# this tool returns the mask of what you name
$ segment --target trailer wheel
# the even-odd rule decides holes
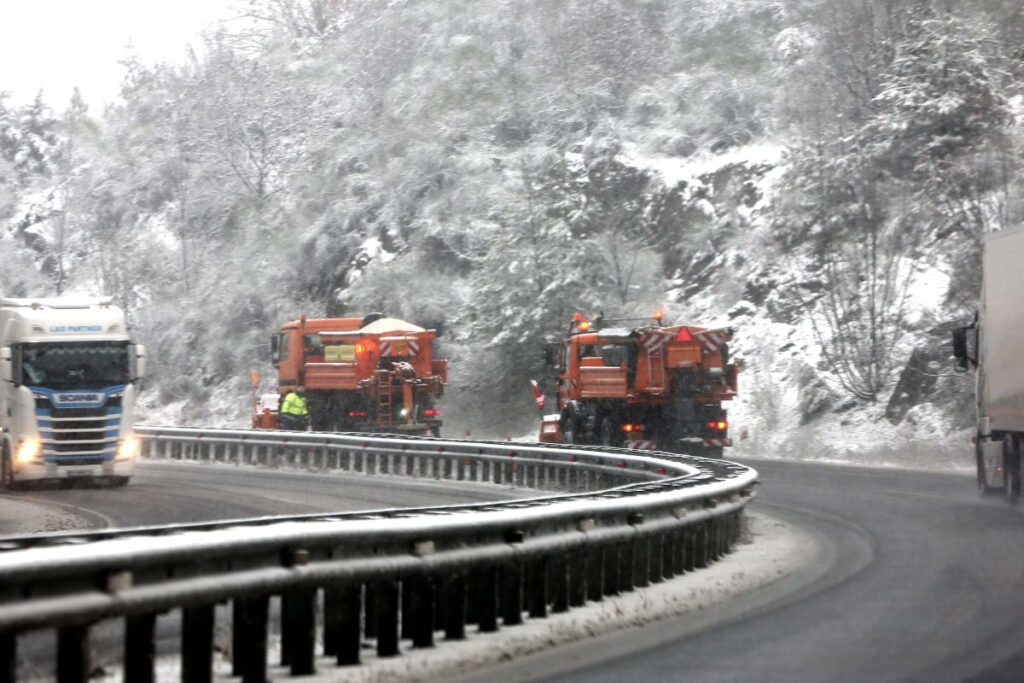
[[[1011,435],[1007,435],[1003,441],[1003,465],[1004,471],[1005,493],[1008,501],[1012,504],[1017,504],[1020,495],[1021,481],[1020,463],[1015,441]]]

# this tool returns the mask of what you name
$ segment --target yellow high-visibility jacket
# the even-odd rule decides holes
[[[304,417],[308,415],[308,411],[306,399],[293,391],[287,394],[280,408],[279,413],[284,414],[293,415],[299,417]]]

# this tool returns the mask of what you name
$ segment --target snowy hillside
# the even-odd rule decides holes
[[[209,37],[206,52],[181,65],[127,63],[120,105],[91,113],[78,98],[63,112],[0,104],[0,289],[6,296],[109,292],[130,310],[136,334],[150,349],[152,375],[141,404],[146,423],[246,425],[251,369],[272,383],[266,339],[287,319],[379,311],[435,329],[451,369],[444,405],[448,435],[520,436],[534,429],[529,378],[544,379],[542,348],[578,312],[637,316],[663,306],[670,321],[737,328],[733,351],[745,364],[730,418],[738,455],[849,459],[932,467],[965,466],[971,380],[952,374],[948,330],[969,320],[977,296],[980,235],[1021,224],[1022,15],[1016,3],[804,0],[643,0],[470,3],[460,0],[342,3],[254,0],[245,24]]]

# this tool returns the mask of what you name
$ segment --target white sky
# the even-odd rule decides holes
[[[145,63],[181,60],[188,43],[198,46],[199,33],[230,15],[230,8],[237,5],[229,0],[0,0],[0,90],[10,93],[9,104],[23,104],[32,100],[41,87],[48,104],[58,111],[63,110],[71,95],[73,87],[77,85],[94,113],[99,113],[103,105],[117,97],[124,69],[117,63],[127,55],[129,41],[136,55]]]

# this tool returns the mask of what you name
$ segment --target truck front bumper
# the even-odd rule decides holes
[[[42,462],[14,463],[14,469],[15,481],[24,481],[61,480],[69,479],[130,478],[134,473],[135,464],[133,460],[111,460],[100,463],[92,464],[59,464],[55,462]]]

